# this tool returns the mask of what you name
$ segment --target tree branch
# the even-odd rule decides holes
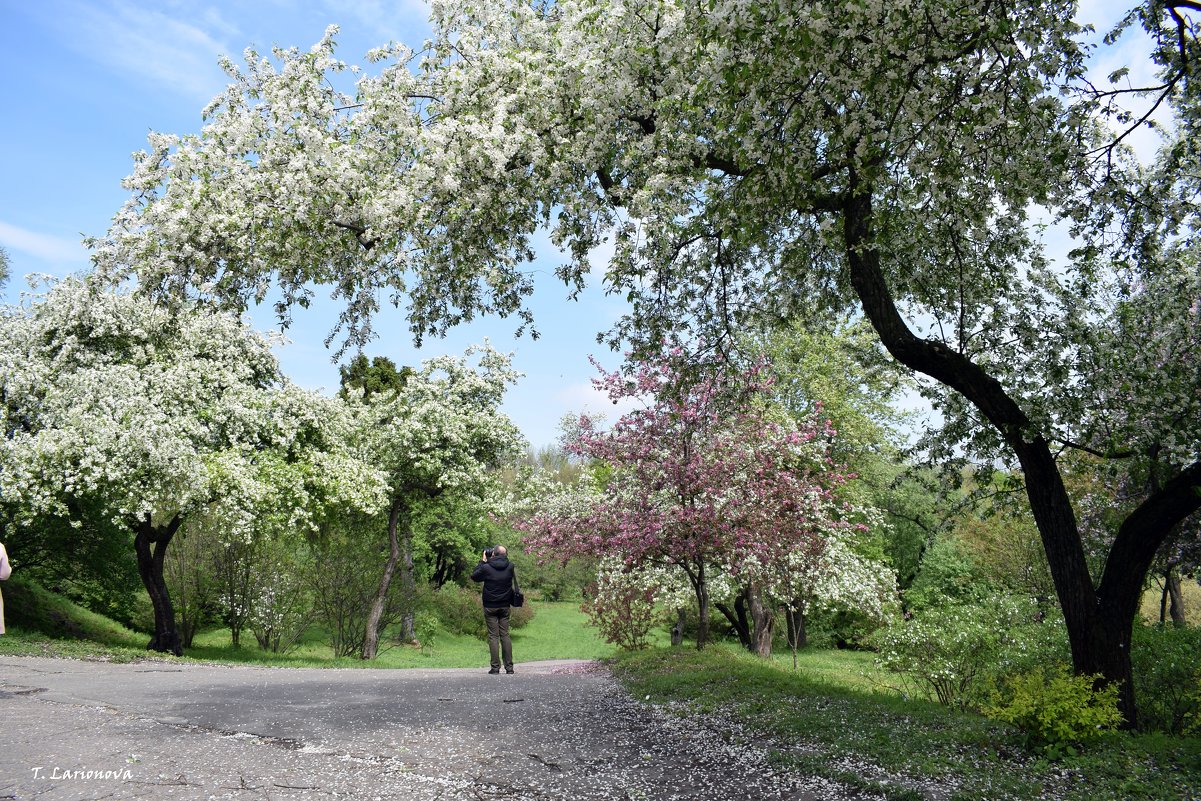
[[[962,394],[995,427],[1017,456],[1026,480],[1026,490],[1053,576],[1060,604],[1071,631],[1084,631],[1097,623],[1093,585],[1071,502],[1047,440],[1034,427],[1031,420],[996,379],[964,355],[934,340],[917,338],[902,318],[890,293],[873,240],[871,187],[863,184],[853,167],[848,174],[847,202],[844,214],[844,237],[852,283],[866,316],[888,351],[901,363],[936,380]],[[1083,645],[1073,641],[1074,662],[1087,661]]]
[[[1117,451],[1113,450],[1103,451],[1092,448],[1088,446],[1067,440],[1058,438],[1052,438],[1051,442],[1057,442],[1068,448],[1081,451],[1101,458],[1110,459],[1123,459],[1132,458],[1138,454],[1133,450],[1123,450]]]
[[[1201,509],[1201,460],[1187,467],[1140,504],[1122,523],[1109,554],[1097,593],[1103,603],[1112,603],[1122,597],[1122,592],[1131,581],[1141,582],[1149,569],[1156,552],[1175,526],[1190,515]]]

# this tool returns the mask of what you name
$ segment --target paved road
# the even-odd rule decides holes
[[[768,746],[711,719],[687,718],[633,700],[599,666],[581,662],[519,663],[516,676],[489,676],[482,670],[285,669],[150,662],[122,664],[22,657],[0,657],[0,799],[265,799],[406,799],[411,801],[505,799],[590,801],[594,799],[784,799],[807,801],[865,797],[820,780],[776,773],[767,765]]]

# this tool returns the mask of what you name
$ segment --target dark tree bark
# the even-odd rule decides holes
[[[756,586],[751,585],[746,591],[747,604],[752,624],[751,641],[752,646],[751,650],[758,656],[762,658],[770,658],[772,654],[772,644],[775,614],[772,606],[765,601],[762,591]]]
[[[694,591],[698,606],[698,626],[696,648],[701,651],[707,643],[709,628],[710,600],[704,561],[699,558],[695,565],[688,562],[676,562],[685,572],[689,579]]]
[[[682,608],[676,610],[677,614],[677,619],[671,630],[671,646],[676,647],[681,645],[683,641],[684,632],[686,621],[686,610]]]
[[[409,528],[408,510],[401,496],[397,495],[393,499],[389,513],[388,531],[389,541],[389,556],[385,563],[379,586],[368,616],[361,658],[365,660],[375,659],[378,654],[379,628],[387,601],[396,568],[401,558],[401,550],[399,528]]]
[[[1174,625],[1181,627],[1186,626],[1186,620],[1183,595],[1179,573],[1174,566],[1168,569],[1165,577],[1167,594],[1170,600],[1169,609],[1169,615]]]
[[[1128,727],[1137,723],[1130,657],[1131,632],[1144,581],[1156,550],[1177,523],[1201,507],[1201,463],[1193,463],[1151,496],[1123,521],[1106,561],[1103,576],[1095,589],[1090,576],[1074,512],[1049,443],[997,380],[965,356],[934,340],[918,338],[901,318],[888,287],[873,240],[873,211],[870,187],[862,184],[852,169],[843,208],[844,236],[851,282],[868,319],[890,354],[903,364],[963,394],[997,430],[1016,455],[1024,475],[1027,495],[1042,541],[1066,623],[1075,671],[1081,674],[1100,674],[1105,682],[1119,685],[1119,705]]]
[[[451,577],[455,570],[456,566],[454,557],[440,550],[435,553],[435,564],[431,582],[436,590],[441,588]]]
[[[150,514],[146,514],[141,520],[134,523],[135,535],[134,545],[137,557],[139,574],[151,601],[154,612],[155,631],[146,649],[183,656],[182,638],[176,626],[174,611],[164,577],[164,561],[167,548],[182,522],[182,516],[176,515],[166,525],[154,526]]]
[[[753,650],[750,623],[748,619],[745,599],[741,593],[735,598],[733,607],[724,603],[715,603],[714,605],[728,621],[738,637],[741,645],[748,650]]]

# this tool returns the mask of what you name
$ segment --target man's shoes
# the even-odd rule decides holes
[[[514,674],[514,671],[515,672],[513,668],[506,668],[505,671],[506,674]]]
[[[500,670],[497,668],[492,668],[487,672],[491,675],[496,675],[500,673]]]

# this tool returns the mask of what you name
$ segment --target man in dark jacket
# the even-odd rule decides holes
[[[509,632],[510,605],[513,597],[514,568],[507,558],[507,550],[503,545],[484,551],[481,561],[472,573],[472,580],[483,583],[482,602],[487,629],[491,661],[490,674],[499,674],[503,658],[504,669],[507,674],[514,674],[511,642]]]

